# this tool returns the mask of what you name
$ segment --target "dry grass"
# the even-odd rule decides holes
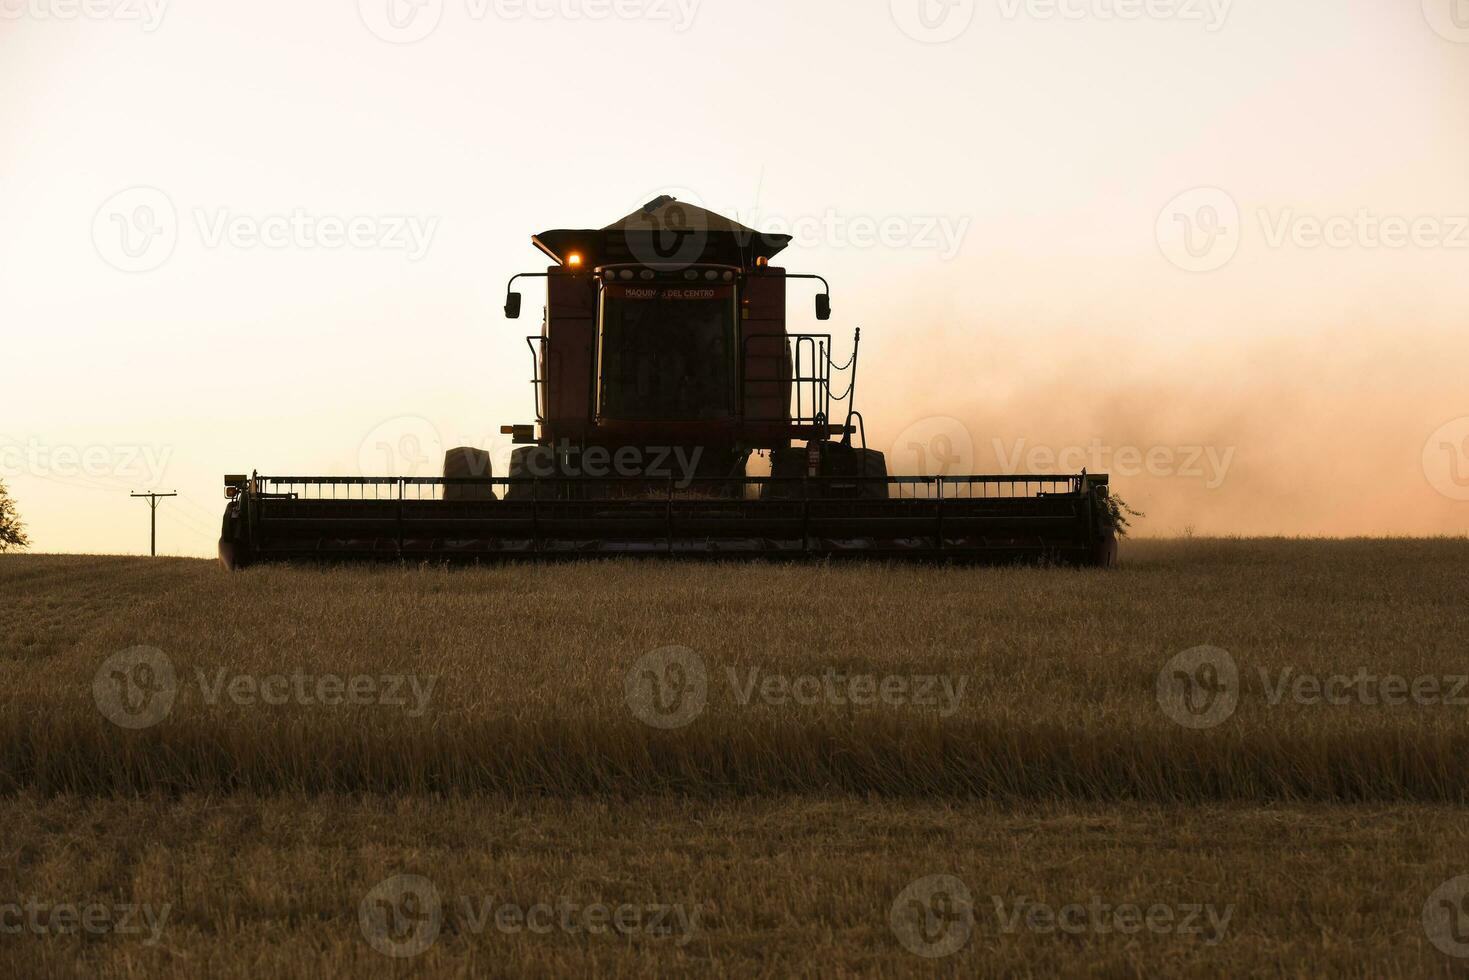
[[[633,975],[824,975],[1187,976],[1203,974],[1390,976],[1449,975],[1466,965],[1434,949],[1421,919],[1428,895],[1466,868],[1465,706],[1272,703],[1258,670],[1447,677],[1463,673],[1467,541],[1379,542],[1133,542],[1122,572],[629,564],[488,568],[263,569],[230,577],[211,563],[33,556],[0,558],[0,773],[0,972],[12,976]],[[740,703],[751,670],[790,677],[828,671],[879,676],[941,675],[964,692],[954,706]],[[527,907],[560,902],[677,906],[694,926],[674,935],[506,932],[475,924],[481,901]],[[1228,649],[1242,669],[1239,710],[1214,729],[1193,731],[1170,721],[1155,697],[1158,672],[1175,654],[1203,643]],[[1006,930],[995,901],[1010,915],[1016,903],[1209,907],[1229,923],[1193,934]],[[436,678],[420,713],[407,704],[238,703],[205,695],[213,683],[296,675]],[[372,947],[358,916],[378,883],[402,874],[426,876],[443,900],[442,931],[420,956],[395,961]],[[974,897],[973,931],[952,956],[929,960],[911,953],[889,915],[909,885],[935,874],[957,875]],[[178,678],[170,711],[149,728],[123,729],[100,711],[93,682],[111,655],[144,644],[162,649]],[[627,699],[628,671],[669,644],[694,649],[708,673],[706,707],[679,729],[645,725]],[[6,929],[8,902],[168,908],[158,935]]]
[[[0,787],[58,793],[329,792],[736,796],[836,792],[908,797],[1175,802],[1246,800],[1466,802],[1469,706],[1272,704],[1260,669],[1324,675],[1368,669],[1410,677],[1463,675],[1467,541],[1404,542],[1137,542],[1120,573],[848,566],[718,566],[621,563],[447,571],[435,568],[263,569],[231,577],[209,563],[26,557],[0,559],[5,621],[22,625],[0,639],[0,682],[20,693],[0,706]],[[965,691],[952,715],[924,706],[741,703],[737,688],[756,674],[821,675],[828,670],[873,676],[939,675]],[[409,675],[434,689],[421,716],[402,707],[208,702],[206,688],[220,678],[306,675]],[[1158,707],[1158,672],[1173,655],[1203,643],[1225,648],[1239,661],[1243,685],[1238,713],[1212,731],[1182,729]],[[102,718],[93,699],[93,678],[108,655],[143,643],[163,649],[178,672],[178,694],[169,716],[148,730],[124,731]],[[643,655],[673,643],[695,649],[708,669],[708,708],[687,727],[667,732],[647,726],[627,706],[624,679]]]
[[[1420,919],[1425,899],[1443,880],[1460,872],[1469,834],[1459,809],[1446,807],[1164,808],[1136,805],[995,807],[987,804],[871,803],[803,798],[706,803],[648,800],[617,806],[592,801],[406,800],[283,797],[110,800],[24,796],[1,802],[0,901],[42,895],[48,902],[146,904],[162,924],[156,944],[146,934],[0,936],[0,971],[9,976],[294,977],[389,975],[477,976],[688,975],[742,976],[939,975],[1142,977],[1216,975],[1378,977],[1450,975],[1450,962],[1430,946]],[[558,927],[545,934],[474,927],[481,902],[527,907],[564,898],[579,905],[680,906],[691,926],[668,935],[598,935]],[[403,872],[428,877],[443,901],[443,929],[425,952],[411,959],[391,960],[370,947],[359,925],[359,907],[378,882]],[[1216,919],[1200,918],[1197,934],[1008,931],[1002,917],[1023,897],[1054,906],[1091,903],[1213,907]],[[924,960],[904,948],[888,919],[894,902],[911,882],[941,872],[959,877],[971,891],[975,914],[969,940],[949,958]]]

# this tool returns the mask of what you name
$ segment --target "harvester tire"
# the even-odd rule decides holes
[[[856,477],[879,478],[852,482],[846,486],[825,482],[813,489],[813,496],[838,496],[853,499],[887,499],[889,492],[885,479],[888,475],[884,454],[879,451],[832,442],[814,443],[820,454],[819,476],[825,478]],[[783,480],[798,480],[809,475],[811,446],[796,448],[780,448],[771,451],[771,477]],[[764,499],[801,499],[803,492],[802,484],[786,482],[768,485],[762,495]]]
[[[227,511],[223,523],[218,551],[220,563],[228,571],[233,572],[243,570],[249,563],[249,552],[247,543],[240,540],[236,517]]]
[[[513,450],[510,463],[509,476],[511,480],[528,480],[532,479],[553,480],[561,476],[554,449],[548,446],[527,446]],[[506,496],[506,500],[527,501],[532,500],[533,490],[529,484],[511,484]],[[553,483],[538,488],[535,492],[537,499],[556,499],[564,495],[559,487]]]
[[[446,480],[464,479],[489,480],[494,476],[490,453],[475,448],[461,447],[446,452],[442,474]],[[444,488],[444,501],[483,501],[496,499],[493,485],[487,482],[483,484],[446,484]]]

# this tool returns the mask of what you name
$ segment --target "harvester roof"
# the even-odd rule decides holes
[[[769,260],[786,248],[792,236],[763,233],[703,208],[665,195],[602,229],[552,230],[533,237],[533,243],[553,260],[564,265],[572,253],[579,254],[588,267],[626,262],[655,264],[659,261],[706,262],[749,267],[761,258]]]

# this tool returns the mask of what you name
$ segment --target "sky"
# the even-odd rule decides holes
[[[178,491],[158,509],[161,553],[214,554],[225,473],[434,475],[444,448],[474,444],[507,456],[501,425],[533,421],[527,319],[507,322],[500,309],[509,276],[545,267],[529,236],[546,228],[603,226],[663,192],[796,239],[782,263],[830,279],[839,343],[863,328],[858,404],[894,472],[1108,471],[1146,534],[1461,535],[1469,528],[1469,179],[1469,0],[342,0],[225,5],[163,0],[0,0],[0,469],[40,552],[142,553],[148,548],[148,507],[130,491]],[[815,328],[808,294],[793,286],[791,329]]]

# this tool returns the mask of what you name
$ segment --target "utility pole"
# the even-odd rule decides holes
[[[134,492],[129,495],[134,498],[144,498],[148,500],[150,508],[150,555],[156,558],[156,515],[159,499],[178,496],[177,492],[163,493],[140,493]]]

